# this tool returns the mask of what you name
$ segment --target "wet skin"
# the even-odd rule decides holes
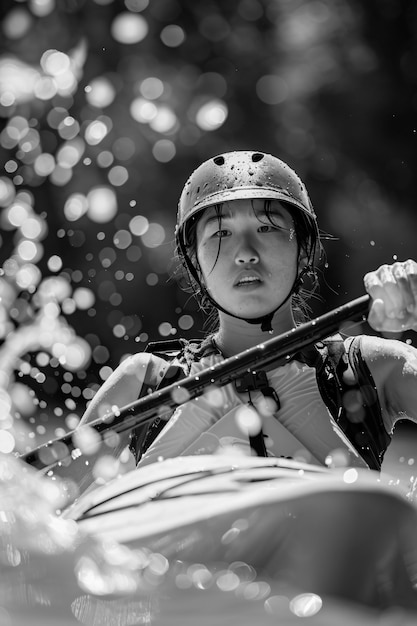
[[[272,201],[272,224],[264,213],[264,200],[243,199],[223,203],[220,221],[214,208],[210,208],[204,213],[197,226],[197,255],[206,288],[215,301],[232,314],[250,318],[257,318],[270,312],[284,301],[291,289],[297,274],[299,252],[291,214],[276,200]]]

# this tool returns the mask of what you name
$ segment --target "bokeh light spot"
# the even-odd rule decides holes
[[[52,255],[48,260],[47,265],[49,270],[53,272],[57,272],[61,269],[63,264],[62,261],[61,257],[57,255]]]
[[[0,177],[0,206],[7,206],[14,199],[15,195],[15,188],[12,182],[8,178],[4,177]]]
[[[88,206],[87,213],[89,218],[96,223],[105,223],[111,221],[117,213],[118,208],[116,195],[112,189],[108,187],[95,187],[89,192],[87,197],[88,201]]]
[[[130,108],[130,113],[133,119],[141,123],[148,123],[156,116],[158,111],[157,107],[154,103],[140,97],[134,99],[131,103]]]
[[[49,74],[53,76],[57,76],[60,74],[62,74],[68,70],[70,66],[70,60],[68,56],[64,53],[56,50],[46,50],[43,54],[40,61],[41,66],[44,71]]]
[[[26,240],[22,240],[17,247],[17,252],[21,259],[25,261],[35,261],[40,259],[42,255],[42,247],[38,244],[32,241]]]
[[[354,468],[349,468],[344,472],[343,477],[343,481],[348,484],[352,484],[358,480],[359,476],[358,471]]]
[[[326,466],[331,468],[344,467],[348,466],[350,461],[348,451],[342,448],[338,448],[331,451],[329,455],[326,457],[325,462]]]
[[[24,36],[28,31],[31,26],[33,19],[32,17],[25,8],[16,7],[8,12],[3,19],[2,24],[2,31],[5,36],[10,39],[18,39]]]
[[[74,140],[65,142],[65,144],[58,149],[56,156],[56,158],[59,165],[65,168],[71,168],[75,166],[81,158],[85,149],[85,145],[83,141],[78,138]]]
[[[274,75],[264,75],[256,82],[256,92],[260,100],[269,105],[276,105],[284,101],[288,96],[289,91],[286,82],[278,76]]]
[[[184,42],[185,38],[185,32],[179,25],[171,24],[163,28],[161,32],[160,37],[163,43],[168,47],[172,47],[172,48],[180,46]]]
[[[89,104],[98,108],[104,108],[110,105],[113,101],[116,95],[116,91],[113,85],[107,77],[98,77],[90,81],[89,88],[85,88],[86,94],[86,99]]]
[[[262,426],[262,422],[260,417],[256,410],[255,410],[249,406],[243,406],[237,410],[235,417],[236,422],[241,432],[248,435],[254,435],[258,434],[261,430]]]
[[[64,212],[65,218],[69,221],[75,221],[79,219],[87,212],[89,204],[87,197],[82,194],[78,193],[72,193],[66,201],[64,205]]]
[[[93,474],[95,479],[101,482],[106,482],[117,476],[120,468],[120,464],[119,460],[115,458],[110,455],[103,455],[98,459],[94,465]]]
[[[117,231],[114,236],[113,241],[116,247],[120,249],[125,249],[129,247],[132,242],[132,236],[130,232],[122,229],[122,230]]]
[[[176,153],[176,148],[174,143],[169,140],[161,139],[154,144],[152,151],[153,155],[157,161],[164,163],[171,161],[175,157]]]
[[[100,378],[104,381],[111,375],[113,371],[111,367],[109,366],[103,366],[100,370],[99,372]]]
[[[153,272],[150,272],[146,277],[146,283],[150,286],[154,286],[158,284],[159,280],[159,278],[157,274]]]
[[[44,17],[52,12],[55,7],[55,0],[30,0],[29,5],[32,13],[38,17]]]
[[[100,143],[108,133],[108,130],[107,126],[104,122],[99,120],[95,120],[88,125],[85,131],[85,139],[89,145],[96,145]]]
[[[154,248],[160,246],[164,242],[166,235],[165,230],[161,224],[155,223],[150,223],[147,231],[143,234],[141,238],[143,245],[149,248]]]
[[[125,161],[129,160],[135,153],[136,149],[135,142],[131,138],[127,137],[118,137],[114,142],[112,148],[114,155],[118,160]]]
[[[61,137],[66,140],[74,139],[78,135],[80,130],[80,126],[77,120],[76,120],[71,116],[67,116],[58,124],[58,132]]]
[[[44,153],[37,156],[34,165],[34,169],[36,173],[40,176],[46,177],[52,173],[55,167],[55,160],[52,154]]]
[[[35,265],[31,263],[26,263],[20,267],[15,277],[16,283],[21,289],[25,289],[29,291],[33,292],[41,280],[42,276],[40,269]]]
[[[134,44],[138,43],[144,39],[148,32],[148,25],[146,20],[142,16],[126,12],[122,12],[114,19],[111,28],[111,33],[114,39],[120,43],[125,44]]]
[[[78,309],[86,310],[93,306],[95,302],[95,297],[94,292],[90,289],[82,287],[78,287],[80,288],[75,289],[73,295],[73,299],[76,304]]]
[[[21,232],[24,237],[28,239],[32,240],[40,238],[44,233],[45,235],[46,228],[42,220],[37,216],[33,216],[25,220],[21,227]]]
[[[116,253],[114,249],[110,247],[104,247],[99,253],[99,259],[103,267],[107,269],[109,267],[115,262],[117,257]],[[111,283],[111,289],[114,289],[113,283]],[[105,280],[102,284],[106,284]]]
[[[217,407],[219,408],[223,406],[225,401],[224,395],[221,388],[214,385],[208,387],[204,394],[204,397],[207,401],[212,407]]]
[[[281,616],[288,612],[289,606],[289,598],[283,595],[282,596],[278,595],[271,596],[265,601],[264,606],[266,612],[271,615],[276,615]]]
[[[196,113],[196,123],[202,130],[209,131],[214,131],[221,127],[225,122],[228,116],[228,108],[225,102],[219,99],[213,99],[201,106]]]
[[[148,77],[141,82],[139,90],[143,97],[150,100],[157,99],[163,94],[164,90],[164,85],[163,81],[156,77]]]
[[[161,336],[166,337],[170,335],[172,331],[172,327],[171,323],[167,322],[164,322],[159,325],[158,331]]]
[[[119,165],[111,168],[108,174],[109,181],[113,186],[118,187],[124,185],[127,181],[129,177],[128,170],[124,167]]]
[[[142,252],[139,246],[135,245],[133,245],[128,248],[126,252],[126,256],[129,261],[133,263],[135,263],[140,260],[142,256]]]
[[[101,345],[94,347],[92,356],[94,361],[99,364],[104,363],[110,358],[110,354],[108,349],[104,346],[102,345]]]
[[[105,151],[100,152],[97,157],[97,165],[100,167],[105,168],[109,167],[113,164],[114,160],[114,156],[113,153],[108,150],[103,150]]]
[[[11,225],[16,228],[20,228],[28,217],[30,213],[30,207],[24,203],[19,203],[17,202],[11,206],[10,206],[6,214],[8,220]],[[7,227],[5,223],[3,226]]]
[[[227,592],[234,591],[239,586],[240,582],[240,578],[234,572],[230,571],[223,572],[225,573],[220,573],[216,581],[217,587],[222,591]]]
[[[308,617],[312,616],[316,614],[321,610],[323,603],[321,598],[319,595],[312,593],[304,593],[292,598],[289,604],[289,608],[293,614],[299,617]]]
[[[169,107],[165,106],[158,107],[156,116],[151,120],[149,124],[151,128],[157,132],[162,133],[168,133],[176,127],[178,123],[177,117],[173,111]]]
[[[149,0],[125,0],[125,5],[127,9],[133,12],[140,12],[147,8],[149,4]]]
[[[15,440],[11,432],[2,429],[0,432],[0,452],[7,454],[13,451],[15,446]]]
[[[71,180],[72,176],[72,169],[65,167],[61,165],[57,165],[54,170],[51,174],[49,178],[52,183],[57,186],[64,186]]]
[[[90,455],[94,454],[98,452],[101,446],[101,440],[100,435],[97,431],[92,428],[88,426],[83,426],[74,432],[73,438],[75,445],[80,449],[82,453],[86,455]]]
[[[130,220],[129,224],[129,228],[133,235],[137,236],[141,236],[145,234],[149,227],[149,222],[147,218],[141,215],[136,215]]]
[[[187,330],[191,329],[194,324],[194,320],[192,316],[185,314],[180,317],[178,321],[178,325],[181,330]]]

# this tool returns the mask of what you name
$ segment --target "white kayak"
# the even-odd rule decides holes
[[[68,626],[81,623],[90,626],[134,626],[147,623],[156,626],[291,625],[330,626],[416,625],[417,613],[412,583],[416,570],[416,509],[396,487],[373,472],[349,468],[331,470],[281,459],[229,456],[197,456],[168,460],[133,471],[80,497],[78,501],[59,518],[54,512],[59,503],[51,491],[51,483],[14,459],[0,454],[0,624],[7,626]]]
[[[218,455],[183,457],[164,461],[133,471],[82,497],[64,516],[77,521],[80,529],[105,540],[116,540],[136,553],[143,569],[143,585],[152,600],[146,608],[140,603],[136,615],[139,623],[201,623],[202,616],[212,623],[231,623],[229,612],[237,611],[236,623],[270,623],[269,619],[293,620],[308,616],[323,620],[326,611],[337,602],[379,610],[398,605],[409,611],[417,610],[417,597],[411,582],[417,571],[417,510],[392,483],[373,472],[352,468],[332,470],[282,459]],[[79,616],[98,617],[111,614],[110,605],[85,597],[78,605]],[[113,604],[115,624],[118,609]],[[361,624],[372,618],[362,616]]]

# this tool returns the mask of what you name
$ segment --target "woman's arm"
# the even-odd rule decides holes
[[[369,367],[377,388],[382,410],[386,431],[391,432],[396,421],[405,418],[417,422],[417,349],[398,340],[391,340],[368,335],[361,338],[361,352]]]
[[[112,463],[113,459],[117,459],[129,443],[130,432],[118,434],[108,431],[108,436],[99,444],[88,451],[89,433],[89,424],[97,419],[104,417],[116,408],[121,408],[137,400],[144,385],[154,386],[164,362],[156,357],[145,353],[140,353],[130,356],[120,364],[100,388],[90,403],[83,416],[77,429],[80,441],[85,443],[85,450],[79,457],[74,459],[69,463],[64,463],[54,468],[53,475],[76,483],[80,494],[84,491],[97,479],[97,461]],[[135,467],[132,462],[127,469]],[[92,438],[97,440],[97,436]],[[79,447],[84,449],[84,445]]]
[[[377,386],[386,425],[393,425],[398,418],[406,417],[417,422],[417,349],[400,341],[368,336],[362,339],[362,350]],[[389,333],[410,330],[417,330],[417,264],[413,259],[388,265],[383,265],[375,271],[364,275],[364,285],[372,299],[368,322],[376,330]]]

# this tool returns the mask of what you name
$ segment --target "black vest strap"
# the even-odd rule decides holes
[[[317,381],[322,397],[334,419],[371,469],[380,471],[385,452],[391,440],[390,436],[386,431],[383,423],[382,412],[375,383],[371,373],[360,351],[360,336],[353,338],[348,355],[341,335],[335,335],[319,343],[316,347],[321,356],[322,364],[317,368]]]

